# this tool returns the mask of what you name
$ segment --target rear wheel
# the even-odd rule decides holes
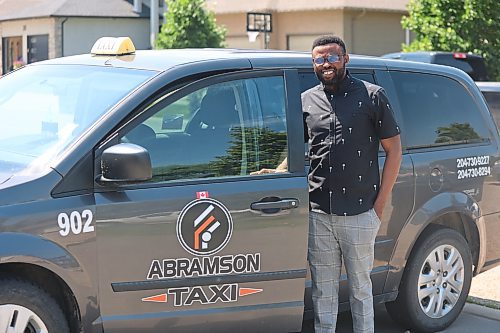
[[[69,332],[67,320],[58,304],[48,293],[36,286],[26,281],[19,280],[8,278],[2,278],[0,281],[0,332],[39,333],[65,333]]]
[[[465,303],[470,287],[472,276],[472,262],[470,250],[464,238],[455,230],[443,228],[438,229],[434,228],[424,233],[415,246],[415,250],[407,264],[397,298],[394,302],[386,303],[386,308],[393,319],[406,327],[425,332],[433,332],[442,330],[449,326],[459,315]]]

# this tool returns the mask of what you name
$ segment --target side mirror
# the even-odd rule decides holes
[[[148,151],[141,146],[129,143],[120,143],[104,150],[101,157],[101,174],[100,181],[106,183],[130,183],[143,182],[152,179],[152,169],[150,156]]]

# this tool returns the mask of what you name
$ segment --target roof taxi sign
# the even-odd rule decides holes
[[[232,219],[228,209],[220,202],[210,198],[205,198],[192,201],[184,207],[178,219],[176,231],[179,242],[185,250],[194,255],[200,256],[211,255],[217,253],[225,247],[231,238],[233,227]]]
[[[132,41],[129,37],[102,37],[97,40],[93,46],[91,52],[92,55],[102,55],[115,56],[126,55],[135,53],[135,47]]]

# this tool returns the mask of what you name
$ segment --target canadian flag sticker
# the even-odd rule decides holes
[[[201,192],[197,192],[197,199],[204,199],[209,198],[209,194],[208,191],[199,191]]]

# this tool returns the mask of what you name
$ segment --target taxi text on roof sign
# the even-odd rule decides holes
[[[131,54],[135,52],[135,47],[132,41],[129,37],[102,37],[96,41],[91,50],[91,55],[122,55]]]

